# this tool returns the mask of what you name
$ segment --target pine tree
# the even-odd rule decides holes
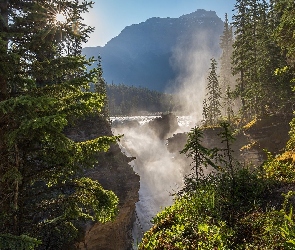
[[[211,60],[211,65],[209,74],[207,80],[208,80],[207,89],[206,87],[207,91],[206,97],[207,95],[207,102],[206,100],[207,106],[207,124],[210,125],[216,125],[221,115],[221,106],[220,102],[221,98],[221,90],[219,84],[217,73],[217,63],[216,61],[213,57]]]
[[[226,12],[225,17],[224,28],[222,36],[220,38],[220,47],[222,51],[222,54],[220,58],[220,75],[222,91],[224,93],[227,86],[229,86],[233,87],[232,70],[231,71],[232,66],[231,57],[232,59],[233,47],[233,35],[232,28],[229,23],[228,18]]]
[[[233,44],[234,40],[233,39],[233,35],[232,28],[229,23],[228,18],[226,12],[225,17],[224,28],[222,36],[220,38],[220,47],[222,51],[222,54],[220,58],[220,82],[223,104],[222,102],[223,110],[222,115],[225,115],[229,120],[233,112],[233,99],[230,90],[235,87],[235,80],[232,73],[232,62]]]
[[[285,106],[290,108],[286,112],[294,111],[294,93],[289,91],[294,87],[294,82],[295,76],[294,72],[295,68],[295,58],[294,53],[295,49],[294,34],[295,30],[294,19],[294,9],[295,5],[294,1],[288,0],[273,0],[271,2],[273,7],[272,15],[277,22],[277,25],[273,28],[274,32],[274,38],[278,45],[281,49],[282,53],[286,58],[286,60],[281,62],[281,63],[277,68],[275,75],[279,78],[280,82],[279,86],[282,94],[285,98],[283,99],[288,100]]]
[[[65,134],[65,129],[83,118],[100,114],[104,107],[104,96],[99,93],[89,92],[89,83],[94,82],[99,72],[95,69],[87,73],[85,65],[92,63],[80,55],[82,42],[86,41],[89,33],[92,29],[82,24],[81,14],[91,7],[92,2],[46,0],[34,1],[25,1],[11,0],[1,2],[0,51],[1,51],[0,74],[1,89],[0,112],[0,244],[15,241],[21,243],[25,235],[42,240],[41,249],[62,249],[77,236],[77,222],[87,219],[105,221],[112,219],[116,213],[117,198],[113,192],[104,190],[99,183],[83,176],[84,170],[94,166],[98,152],[107,150],[118,138],[113,136],[105,136],[86,141],[74,141]],[[56,17],[60,14],[65,14],[65,22],[57,21]]]
[[[295,9],[295,5],[294,1],[290,0],[274,0],[273,3],[273,8],[277,18],[278,18],[278,26],[276,27],[275,34],[276,41],[278,42],[281,48],[287,52],[288,61],[291,66],[294,67],[295,63],[295,49],[294,34],[295,26],[294,21]]]
[[[209,125],[207,124],[208,122],[208,106],[207,101],[205,98],[203,101],[203,108],[202,112],[203,120],[202,120],[205,126]]]
[[[104,118],[105,119],[109,120],[109,108],[107,96],[107,89],[106,85],[107,85],[105,80],[103,77],[103,72],[101,60],[101,57],[99,56],[97,61],[98,61],[97,69],[98,69],[97,81],[95,83],[95,92],[99,93],[104,99],[103,98],[104,105],[103,109],[101,113]]]
[[[6,98],[7,92],[7,77],[8,79],[7,72],[8,72],[12,70],[12,68],[8,68],[9,64],[6,64],[6,62],[10,61],[10,57],[7,53],[8,39],[7,35],[8,21],[8,2],[3,0],[0,4],[0,56],[0,101]]]
[[[230,123],[235,114],[233,109],[234,105],[233,93],[230,87],[231,86],[227,86],[226,91],[225,89],[224,100],[225,113],[227,121]]]
[[[242,106],[242,110],[245,109],[246,104],[245,103],[245,96],[244,98],[245,87],[247,83],[245,75],[246,70],[244,64],[248,55],[248,49],[244,46],[248,46],[247,35],[247,27],[246,23],[247,17],[246,7],[249,0],[237,0],[235,5],[235,9],[236,13],[233,17],[233,25],[235,28],[234,37],[235,35],[235,40],[233,46],[234,49],[233,54],[233,71],[234,75],[239,75],[237,80],[238,86],[237,91],[241,99]]]
[[[282,65],[287,60],[283,52],[276,44],[273,38],[273,31],[277,27],[276,15],[272,10],[272,5],[264,0],[239,0],[236,4],[236,15],[233,17],[235,29],[235,37],[233,57],[233,66],[234,72],[238,77],[238,92],[242,101],[242,109],[244,117],[250,119],[255,116],[264,115],[277,112],[288,109],[289,103],[288,99],[292,96],[290,85],[286,85],[282,80],[275,76],[274,71]]]
[[[193,127],[188,134],[188,137],[186,145],[185,145],[183,150],[180,151],[181,154],[186,154],[187,156],[192,158],[192,163],[194,171],[194,177],[193,179],[198,182],[199,181],[203,179],[205,175],[204,173],[204,169],[210,166],[214,168],[216,168],[216,166],[214,162],[214,158],[216,150],[217,149],[209,149],[202,145],[203,133],[203,131],[198,127]],[[191,184],[187,183],[188,186],[186,188],[190,189],[189,185]],[[189,181],[189,178],[186,180]]]

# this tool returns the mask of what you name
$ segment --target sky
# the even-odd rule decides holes
[[[182,15],[192,13],[198,9],[202,9],[215,11],[220,18],[224,20],[225,13],[228,13],[230,22],[236,0],[93,0],[95,3],[90,11],[84,15],[84,22],[89,25],[95,27],[95,31],[90,34],[90,40],[82,47],[88,47],[103,46],[111,39],[119,35],[122,30],[127,26],[143,22],[152,17],[159,17],[164,18],[168,17],[172,18],[176,18]]]

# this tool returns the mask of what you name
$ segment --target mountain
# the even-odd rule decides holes
[[[212,57],[219,57],[219,38],[223,30],[223,21],[218,17],[214,11],[208,11],[199,9],[193,13],[181,16],[178,18],[160,18],[154,17],[149,19],[144,22],[125,27],[119,35],[111,40],[103,47],[84,47],[82,53],[88,57],[101,55],[102,61],[102,65],[104,73],[104,77],[108,83],[113,83],[117,84],[122,83],[129,85],[145,87],[152,90],[163,91],[168,84],[174,81],[178,74],[179,69],[173,61],[174,55],[176,50],[180,50],[187,53],[193,53],[190,48],[199,49],[206,45]],[[206,33],[207,40],[202,35]]]

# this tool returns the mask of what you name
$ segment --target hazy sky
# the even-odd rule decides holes
[[[171,17],[178,17],[182,15],[192,13],[198,9],[202,9],[216,11],[217,14],[223,21],[225,13],[228,13],[229,18],[232,16],[235,0],[93,0],[95,3],[93,7],[85,17],[85,23],[95,27],[95,32],[90,35],[89,42],[85,46],[104,46],[109,40],[118,35],[127,26],[143,22],[152,17],[164,17],[162,18]]]

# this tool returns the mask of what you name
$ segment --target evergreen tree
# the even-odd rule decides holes
[[[207,101],[205,98],[203,101],[203,108],[202,112],[203,120],[202,120],[205,126],[207,125],[208,119],[208,106]]]
[[[250,119],[254,116],[275,113],[283,110],[287,110],[289,105],[288,100],[292,96],[290,86],[285,84],[282,80],[275,76],[274,71],[282,65],[287,60],[282,51],[276,44],[273,38],[273,31],[277,25],[276,15],[272,10],[272,5],[264,0],[238,0],[235,6],[237,14],[233,16],[235,30],[235,37],[233,57],[233,66],[234,72],[238,77],[238,92],[242,101],[242,109],[244,118]]]
[[[238,76],[237,82],[238,86],[237,91],[239,96],[241,97],[242,109],[245,109],[245,99],[244,94],[246,82],[245,75],[245,69],[244,64],[245,60],[248,56],[247,52],[249,51],[244,47],[248,45],[247,38],[247,33],[246,16],[247,18],[246,8],[248,0],[237,0],[235,5],[235,9],[236,13],[233,17],[233,24],[235,28],[234,36],[235,34],[235,40],[233,46],[234,49],[233,54],[233,73]]]
[[[220,47],[222,51],[222,54],[220,58],[220,84],[223,102],[222,104],[223,108],[222,114],[226,116],[229,120],[233,112],[233,99],[231,93],[230,95],[231,89],[235,87],[235,82],[234,78],[232,74],[232,64],[233,42],[233,35],[232,28],[229,24],[227,14],[225,14],[225,18],[223,34],[220,38]]]
[[[282,49],[287,53],[289,64],[293,67],[294,67],[295,61],[295,49],[294,34],[295,26],[294,21],[295,9],[295,5],[294,1],[290,0],[274,0],[270,2],[272,2],[275,13],[278,20],[278,26],[276,27],[275,34],[276,41],[277,41]]]
[[[187,142],[184,148],[180,153],[182,154],[186,154],[187,156],[192,158],[192,163],[194,171],[194,175],[193,180],[197,182],[203,179],[205,175],[204,172],[204,168],[206,168],[209,166],[216,168],[216,166],[214,162],[214,158],[216,150],[217,149],[209,149],[202,145],[203,134],[202,129],[198,127],[193,127],[188,134],[188,137]],[[193,189],[190,185],[190,183],[187,183],[187,189]],[[187,181],[191,180],[187,177]]]
[[[229,86],[233,87],[234,85],[232,77],[232,64],[231,60],[233,51],[233,35],[232,28],[229,23],[227,14],[226,12],[225,17],[224,28],[222,36],[220,38],[220,47],[222,51],[222,54],[220,58],[220,75],[222,92],[224,93],[227,86]]]
[[[234,103],[233,93],[232,91],[230,87],[231,86],[227,86],[226,91],[225,89],[224,100],[223,98],[224,102],[225,112],[226,118],[229,123],[231,122],[234,115],[234,109],[233,111]]]
[[[95,83],[95,92],[99,93],[103,98],[104,105],[103,109],[101,113],[103,115],[104,119],[109,119],[109,109],[107,95],[106,82],[104,78],[103,77],[103,71],[101,62],[101,58],[99,55],[98,60],[98,65],[97,67],[98,71],[97,80]]]
[[[106,150],[119,138],[105,136],[86,141],[74,141],[65,134],[65,129],[83,118],[100,114],[104,107],[104,96],[100,93],[89,92],[89,83],[94,82],[99,70],[87,72],[85,65],[92,63],[80,55],[82,42],[86,41],[91,28],[82,24],[81,14],[91,7],[92,2],[46,0],[34,1],[24,1],[12,0],[1,2],[0,51],[1,51],[0,74],[1,89],[0,110],[0,241],[1,248],[9,243],[19,246],[13,249],[24,249],[22,242],[26,235],[43,241],[39,249],[62,249],[77,237],[77,225],[80,220],[90,219],[104,222],[113,218],[116,213],[117,198],[113,192],[104,190],[99,183],[83,176],[84,170],[93,166],[96,161],[97,152]],[[58,21],[57,16],[65,14],[65,22]],[[34,239],[28,246],[30,250],[35,243]],[[13,244],[16,239],[19,243]]]
[[[207,102],[206,100],[207,106],[207,123],[210,125],[216,125],[221,115],[221,106],[220,102],[221,98],[221,90],[219,84],[217,73],[217,63],[216,61],[213,57],[211,60],[211,65],[209,74],[207,80],[208,80],[207,89],[206,87],[207,91],[206,97],[207,95]]]

